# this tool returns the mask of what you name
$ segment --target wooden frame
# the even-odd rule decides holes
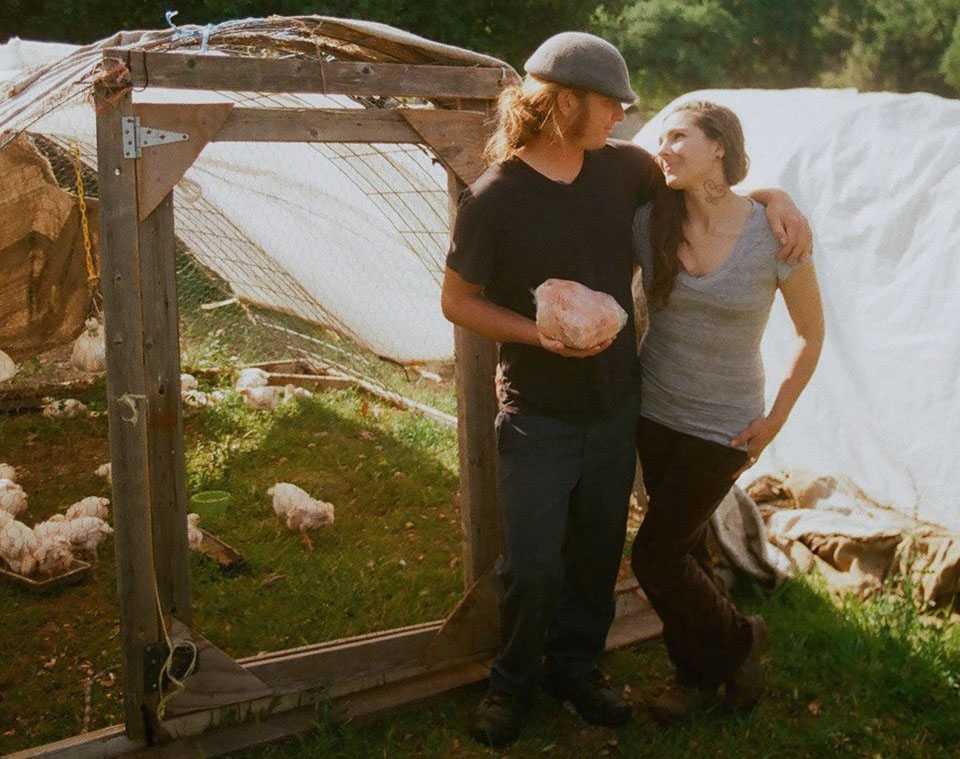
[[[214,729],[228,719],[288,713],[259,731],[275,737],[311,727],[296,711],[324,697],[351,714],[361,715],[481,679],[497,644],[497,605],[491,575],[501,545],[495,493],[493,374],[496,362],[495,344],[459,328],[455,332],[461,489],[459,495],[464,531],[464,597],[447,619],[274,653],[235,662],[191,629],[177,307],[174,265],[173,188],[208,141],[414,142],[428,145],[448,169],[451,222],[461,190],[482,172],[481,150],[495,96],[516,77],[509,69],[395,64],[260,59],[111,50],[104,57],[127,65],[135,88],[158,86],[205,90],[338,93],[348,95],[417,96],[473,109],[317,110],[234,109],[223,105],[133,105],[129,89],[112,90],[102,81],[95,88],[102,214],[102,277],[107,353],[107,379],[123,663],[124,725],[26,752],[22,756],[110,756],[173,740],[211,754],[257,742],[256,732],[240,726],[217,744]],[[163,642],[166,629],[194,640],[200,650],[200,668],[170,704],[163,722],[157,718],[157,698],[143,678],[146,649]],[[632,583],[619,589],[618,617],[607,644],[621,645],[659,633],[658,622]],[[142,115],[145,126],[191,133],[191,142],[145,149],[141,158],[123,158],[122,118]]]

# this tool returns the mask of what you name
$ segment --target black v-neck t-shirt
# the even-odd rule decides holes
[[[513,343],[500,344],[497,395],[502,410],[579,419],[606,415],[624,406],[638,387],[631,281],[633,263],[632,222],[636,207],[651,200],[664,179],[649,153],[630,143],[612,140],[602,149],[586,152],[580,174],[569,184],[552,181],[517,157],[492,166],[462,195],[447,257],[447,265],[470,283],[481,285],[486,299],[535,320],[536,310],[532,291],[549,277],[572,280],[613,296],[629,315],[628,323],[608,349],[591,358],[566,358],[536,346]]]

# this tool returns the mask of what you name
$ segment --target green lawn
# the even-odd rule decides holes
[[[248,759],[289,759],[326,756],[348,759],[364,757],[547,757],[576,759],[606,756],[668,759],[675,757],[759,758],[844,757],[929,759],[960,756],[960,625],[937,625],[921,618],[903,598],[891,595],[874,602],[835,602],[813,581],[799,580],[790,582],[768,598],[750,591],[741,594],[742,606],[764,614],[771,627],[770,686],[766,700],[750,715],[710,714],[684,727],[661,729],[647,717],[640,704],[644,695],[657,691],[669,678],[669,668],[662,642],[652,641],[606,656],[603,667],[636,704],[636,720],[619,731],[589,727],[542,695],[524,737],[508,751],[496,752],[473,743],[466,733],[471,711],[483,693],[475,687],[363,725],[319,725],[314,735],[234,755]]]
[[[384,406],[351,391],[335,391],[270,414],[249,411],[236,399],[186,419],[190,491],[214,487],[232,492],[234,503],[227,519],[203,525],[240,550],[249,562],[249,572],[228,578],[201,556],[191,556],[196,628],[231,655],[239,657],[444,617],[462,593],[459,514],[455,506],[457,452],[455,433],[415,415]],[[960,757],[960,626],[919,616],[902,595],[890,594],[870,602],[836,602],[812,581],[793,581],[769,597],[748,589],[740,595],[745,607],[765,614],[773,635],[770,696],[751,716],[714,715],[680,729],[660,730],[642,713],[641,699],[667,681],[668,666],[659,640],[607,656],[603,666],[637,704],[637,720],[620,731],[589,728],[545,697],[540,700],[525,738],[504,754],[474,745],[465,731],[482,689],[471,688],[362,724],[330,725],[318,716],[318,731],[302,739],[242,754],[247,757],[677,757]],[[0,754],[119,723],[119,643],[112,540],[105,542],[94,579],[43,598],[0,584],[0,624],[6,644],[0,666]],[[109,458],[106,419],[56,420],[27,414],[0,417],[0,460],[18,465],[31,500],[27,523],[41,520],[82,496],[109,492],[92,471]],[[275,519],[264,491],[275,481],[289,480],[337,506],[335,526],[315,533],[313,553]],[[84,396],[94,409],[103,409],[101,384]]]
[[[237,398],[186,419],[188,478],[191,491],[208,488],[227,489],[234,498],[229,517],[203,525],[244,554],[250,571],[228,578],[203,556],[190,556],[196,628],[235,658],[443,618],[462,594],[460,516],[455,504],[457,454],[455,433],[414,414],[381,405],[350,390],[324,393],[272,413],[249,411]],[[6,650],[0,661],[0,754],[120,722],[118,614],[113,540],[102,545],[94,579],[41,598],[0,583],[0,625]],[[51,420],[37,414],[0,417],[0,460],[18,466],[30,500],[25,522],[35,524],[87,494],[109,494],[107,485],[92,473],[109,455],[106,418]],[[335,526],[313,533],[313,553],[277,520],[265,491],[276,481],[290,481],[336,506]],[[89,675],[103,673],[90,687],[90,720],[84,723],[85,683]],[[82,397],[95,409],[103,409],[101,384]]]

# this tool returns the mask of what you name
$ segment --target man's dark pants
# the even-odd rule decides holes
[[[547,671],[553,675],[579,677],[594,669],[615,612],[614,589],[623,550],[628,505],[635,472],[634,433],[636,418],[633,402],[603,418],[577,423],[546,416],[502,412],[497,416],[498,495],[505,550],[496,567],[500,582],[501,648],[491,670],[492,687],[520,695],[528,694],[539,678],[544,657]]]

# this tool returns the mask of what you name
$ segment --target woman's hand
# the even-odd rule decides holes
[[[747,446],[748,461],[731,478],[735,481],[744,472],[755,464],[764,450],[776,436],[783,425],[783,421],[776,419],[771,416],[763,416],[754,420],[741,432],[730,441],[730,445],[734,447]]]
[[[597,345],[587,349],[576,349],[568,347],[562,342],[549,337],[540,332],[538,332],[541,347],[549,351],[565,357],[582,358],[593,356],[605,350],[611,345],[615,338],[615,336]]]

